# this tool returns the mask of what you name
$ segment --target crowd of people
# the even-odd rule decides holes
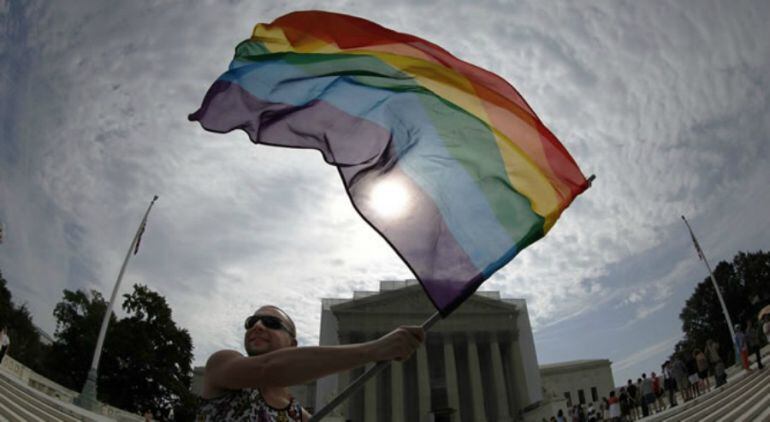
[[[652,371],[649,376],[645,372],[635,382],[629,379],[623,387],[611,391],[598,402],[586,404],[571,404],[567,413],[561,410],[549,420],[553,422],[593,422],[606,421],[617,422],[634,421],[679,405],[679,400],[687,402],[720,386],[727,382],[726,368],[720,352],[720,344],[710,338],[703,347],[676,354],[661,365],[660,375]],[[745,332],[740,324],[735,325],[735,336],[736,354],[744,369],[750,371],[749,356],[755,353],[758,370],[763,368],[760,351],[762,334],[770,344],[770,313],[763,318],[763,324],[755,328],[750,321],[745,324]]]
[[[697,349],[685,361],[677,357],[663,364],[661,375],[655,372],[643,373],[635,382],[629,378],[625,386],[611,391],[597,403],[571,405],[567,415],[561,410],[550,420],[556,422],[634,421],[677,405],[677,392],[686,402],[710,390],[709,373],[707,358],[703,352]],[[712,367],[719,368],[724,374],[724,365],[719,358]],[[717,343],[711,342],[712,351]]]

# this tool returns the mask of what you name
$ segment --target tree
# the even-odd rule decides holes
[[[64,290],[63,301],[57,304],[54,310],[54,315],[57,321],[57,327],[54,335],[55,341],[51,347],[51,353],[46,355],[45,364],[45,375],[55,381],[71,389],[79,391],[82,387],[89,369],[103,316],[106,311],[107,303],[99,292],[93,290],[88,294],[81,290],[76,291]],[[102,355],[102,360],[109,359],[115,354],[110,351],[110,344],[106,343]],[[114,337],[115,315],[112,313],[107,338]]]
[[[192,342],[188,332],[178,327],[172,319],[172,313],[164,297],[142,285],[134,285],[133,293],[124,295],[123,309],[128,315],[120,320],[112,315],[104,345],[98,372],[97,391],[99,400],[128,411],[139,413],[149,410],[163,419],[168,419],[172,413],[177,420],[193,419],[194,399],[189,390],[191,379]],[[107,304],[98,292],[93,291],[88,295],[82,291],[73,292],[64,290],[64,300],[57,305],[54,313],[57,319],[56,341],[47,363],[51,378],[75,390],[81,389],[87,375],[98,334]]]
[[[7,282],[0,272],[0,325],[4,325],[8,328],[8,333],[11,343],[9,348],[8,355],[35,371],[40,372],[42,368],[42,359],[45,348],[40,340],[40,336],[33,322],[29,311],[25,305],[18,307],[13,303],[11,293],[6,286]]]
[[[757,327],[757,313],[770,299],[767,287],[770,282],[770,253],[760,251],[753,253],[739,252],[730,263],[721,261],[714,270],[714,274],[733,322],[745,328],[747,321],[751,320],[754,326]],[[676,345],[676,352],[690,352],[695,348],[703,348],[709,338],[719,342],[722,359],[729,365],[736,361],[727,324],[711,280],[707,277],[697,285],[680,314],[685,338]]]

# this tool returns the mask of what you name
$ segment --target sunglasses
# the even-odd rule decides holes
[[[294,333],[286,326],[280,318],[274,316],[268,315],[250,315],[245,321],[244,326],[246,330],[251,329],[256,323],[261,321],[263,326],[271,330],[283,330],[285,331],[294,337]]]

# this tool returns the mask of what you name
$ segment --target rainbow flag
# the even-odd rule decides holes
[[[338,169],[354,207],[365,220],[386,239],[413,272],[440,313],[446,316],[476,290],[478,286],[528,245],[545,235],[572,200],[589,186],[572,157],[512,86],[497,75],[458,59],[440,47],[417,37],[393,31],[369,21],[348,15],[316,11],[288,13],[269,24],[257,24],[250,39],[238,44],[228,71],[221,75],[209,90],[199,110],[188,117],[208,130],[223,133],[242,128],[254,143],[319,150],[326,161]]]

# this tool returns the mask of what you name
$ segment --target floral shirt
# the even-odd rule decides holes
[[[276,409],[267,404],[257,389],[243,389],[229,392],[222,396],[211,399],[201,399],[196,422],[217,422],[221,421],[232,422],[298,422],[302,420],[302,408],[298,401],[292,397],[288,406],[282,409]]]

